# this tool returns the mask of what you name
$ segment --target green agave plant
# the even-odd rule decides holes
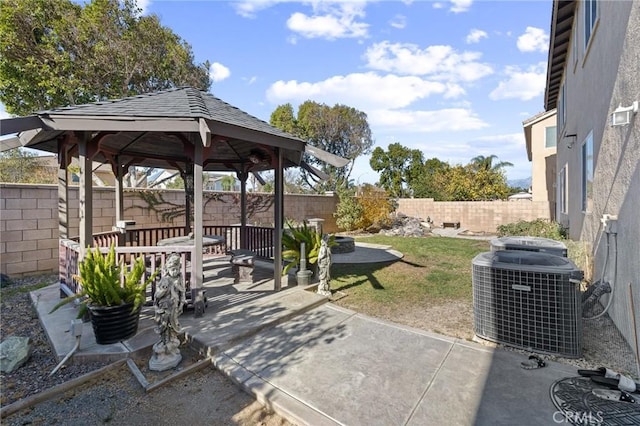
[[[133,311],[137,310],[144,302],[146,288],[157,276],[157,270],[144,282],[140,281],[145,271],[145,265],[142,258],[138,258],[135,262],[132,269],[126,270],[122,264],[118,264],[116,259],[115,246],[112,244],[107,255],[103,255],[97,246],[93,251],[89,248],[86,256],[79,266],[80,275],[75,277],[82,283],[81,291],[62,300],[50,311],[53,312],[64,305],[78,299],[82,299],[78,318],[84,317],[89,305],[101,306],[105,307],[116,306],[127,303],[133,303]],[[124,281],[121,285],[121,276],[124,270]]]
[[[282,255],[284,259],[290,261],[283,269],[282,274],[284,275],[288,273],[290,269],[299,265],[301,257],[301,243],[305,242],[305,253],[308,264],[315,264],[317,261],[323,235],[317,232],[315,228],[309,227],[307,223],[303,222],[301,226],[295,226],[290,222],[287,223],[288,230],[283,233],[282,240],[282,244],[284,249]],[[328,243],[329,247],[336,245],[334,235],[330,233]]]

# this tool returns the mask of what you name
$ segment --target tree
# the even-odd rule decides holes
[[[432,198],[437,201],[446,199],[447,197],[442,184],[446,181],[446,176],[450,168],[449,164],[436,158],[431,158],[423,163],[418,160],[422,159],[414,158],[410,169],[408,183],[414,197],[419,198]]]
[[[43,183],[52,184],[57,182],[57,174],[55,170],[48,170],[39,163],[36,154],[18,148],[16,148],[0,153],[0,182],[23,183]]]
[[[496,156],[484,157],[476,157],[466,166],[459,165],[453,166],[434,157],[424,162],[422,152],[418,150],[411,150],[398,143],[390,144],[388,152],[379,147],[374,150],[370,162],[372,169],[380,173],[380,186],[388,191],[394,197],[411,195],[417,198],[432,198],[437,201],[471,201],[503,199],[509,195],[509,188],[502,168],[511,163],[503,162],[492,164]]]
[[[443,201],[477,201],[503,199],[507,196],[509,191],[504,174],[500,171],[483,169],[477,170],[474,164],[469,164],[465,166],[458,165],[451,167],[444,173],[436,175],[436,183],[441,186],[443,190]]]
[[[235,189],[235,183],[236,181],[234,177],[230,175],[225,175],[225,176],[221,178],[221,182],[222,190],[225,191],[231,191]]]
[[[186,85],[206,90],[211,86],[208,74],[209,63],[196,65],[190,45],[162,24],[156,15],[140,16],[134,0],[94,0],[83,6],[68,0],[4,0],[0,12],[0,99],[6,106],[7,112],[18,115],[27,115],[38,110],[128,96]]]
[[[422,158],[422,153],[417,150],[412,150],[403,146],[399,143],[394,143],[389,145],[387,153],[380,147],[376,147],[373,151],[370,161],[370,165],[373,170],[380,173],[380,186],[386,190],[393,197],[405,197],[409,195],[409,191],[405,184],[412,178],[411,173],[417,165],[416,161],[420,162]]]
[[[270,124],[276,127],[293,135],[297,135],[297,122],[292,105],[289,103],[283,105],[279,105],[272,113],[270,117]]]
[[[336,219],[336,225],[341,229],[347,231],[357,230],[362,221],[364,210],[362,206],[355,195],[355,188],[345,188],[338,191],[339,202],[333,215]]]
[[[299,170],[292,168],[286,168],[283,173],[284,180],[283,184],[285,193],[296,194],[308,193],[310,191],[304,187],[301,181]],[[275,177],[272,171],[261,173],[261,176],[265,182],[265,183],[260,190],[262,192],[274,192],[275,184]]]
[[[184,180],[178,175],[172,179],[167,182],[166,187],[168,189],[184,189]]]
[[[493,160],[499,158],[495,155],[485,156],[480,155],[471,159],[470,164],[477,170],[485,170],[498,171],[506,167],[510,167],[514,165],[509,162],[498,162],[494,164]]]
[[[316,192],[333,191],[347,187],[355,159],[361,155],[370,153],[373,141],[366,114],[354,108],[338,104],[331,107],[308,100],[298,107],[297,117],[294,117],[293,110],[290,104],[280,105],[275,109],[270,118],[270,124],[301,138],[311,145],[350,160],[349,164],[341,168],[337,168],[306,154],[305,161],[318,168],[329,176],[328,181],[322,181],[312,174],[304,170],[300,173],[305,184]]]

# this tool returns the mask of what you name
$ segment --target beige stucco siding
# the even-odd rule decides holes
[[[551,205],[555,205],[556,193],[554,184],[556,176],[556,163],[555,158],[556,150],[555,146],[548,148],[545,146],[546,138],[546,128],[556,126],[556,115],[554,114],[532,125],[531,131],[532,149],[532,201],[548,201]],[[551,157],[553,161],[547,161]]]
[[[558,221],[570,227],[570,238],[583,240],[591,245],[594,258],[593,276],[597,279],[603,278],[614,284],[615,289],[609,314],[632,348],[636,349],[629,293],[631,285],[635,300],[635,315],[640,326],[640,177],[638,167],[640,159],[640,114],[636,115],[628,126],[610,127],[610,114],[618,105],[629,106],[633,101],[640,100],[640,79],[637,74],[640,67],[640,2],[620,2],[598,1],[599,17],[587,54],[582,53],[584,19],[582,13],[583,3],[579,2],[576,14],[578,57],[574,67],[573,52],[568,53],[568,62],[564,75],[567,117],[564,129],[559,129],[559,134],[576,134],[575,142],[571,137],[558,141],[557,169],[561,170],[564,165],[568,164],[568,214],[558,213]],[[593,134],[594,161],[593,204],[590,212],[582,212],[582,144],[591,130]],[[600,219],[606,214],[618,215],[617,236],[604,234]],[[610,244],[610,260],[604,269],[607,252],[607,240]]]

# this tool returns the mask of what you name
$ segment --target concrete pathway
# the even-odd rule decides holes
[[[556,409],[549,398],[549,389],[556,379],[577,375],[575,368],[551,362],[544,369],[524,370],[519,365],[526,357],[518,353],[492,349],[476,344],[425,332],[372,318],[329,304],[318,307],[274,328],[262,332],[214,356],[213,364],[262,402],[273,406],[277,412],[300,424],[325,425],[553,425]]]
[[[544,369],[524,370],[519,365],[527,356],[514,352],[491,349],[481,345],[418,330],[373,318],[327,303],[327,299],[300,287],[290,287],[278,293],[271,291],[273,283],[265,279],[252,284],[234,285],[225,265],[209,265],[208,309],[202,318],[196,319],[189,311],[180,319],[188,338],[212,357],[214,365],[240,386],[279,414],[301,425],[417,425],[549,425],[563,419],[550,400],[549,389],[556,380],[577,375],[574,367],[551,362]],[[152,307],[147,307],[143,313],[138,334],[134,338],[112,345],[95,345],[90,324],[86,322],[76,360],[113,360],[131,356],[150,347],[159,337],[153,332]],[[32,293],[40,318],[60,360],[72,348],[75,341],[68,331],[76,310],[68,306],[52,314],[47,314],[59,298],[58,286],[54,285]]]

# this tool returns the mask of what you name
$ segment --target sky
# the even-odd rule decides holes
[[[309,100],[329,105],[342,104],[365,112],[376,145],[386,150],[391,142],[422,151],[425,159],[436,157],[451,164],[466,164],[477,155],[497,155],[499,160],[514,163],[506,169],[508,180],[529,178],[532,164],[527,159],[522,122],[543,110],[552,1],[489,1],[467,0],[433,1],[289,1],[285,0],[213,1],[137,0],[144,14],[155,13],[164,24],[191,45],[197,63],[211,61],[212,93],[219,98],[267,122],[278,104],[292,103],[295,112],[299,104]],[[379,175],[369,167],[370,154],[356,160],[351,176],[355,183],[376,183]]]

